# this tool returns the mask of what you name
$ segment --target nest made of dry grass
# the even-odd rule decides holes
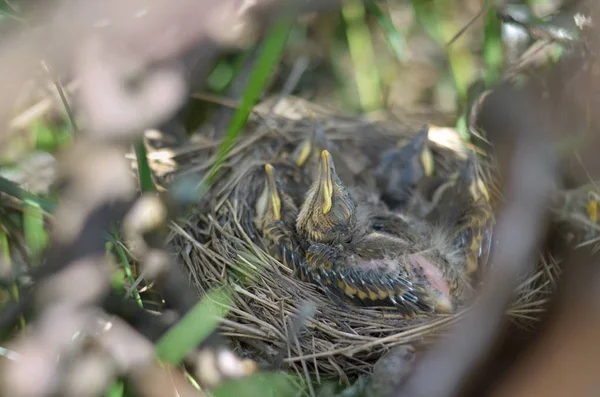
[[[308,114],[315,112],[327,137],[332,140],[351,140],[359,134],[367,134],[375,139],[394,139],[414,135],[426,120],[416,118],[404,123],[375,123],[359,119],[336,116],[299,100],[275,110],[267,106],[260,107],[248,123],[245,132],[236,146],[230,153],[219,176],[194,213],[185,223],[173,226],[172,244],[188,271],[192,282],[202,294],[224,283],[231,285],[236,293],[233,307],[222,323],[221,332],[234,342],[239,352],[264,363],[272,363],[283,352],[283,361],[301,374],[303,365],[319,377],[334,377],[344,379],[370,371],[375,361],[392,346],[411,343],[421,347],[465,313],[463,309],[452,315],[440,315],[407,319],[392,308],[363,308],[346,305],[331,299],[315,286],[292,277],[291,271],[273,258],[256,243],[256,236],[245,218],[252,208],[235,194],[239,182],[246,176],[250,164],[263,164],[273,158],[280,142],[299,143],[314,126]],[[553,260],[540,256],[539,267],[519,287],[518,298],[509,310],[510,316],[526,327],[537,319],[552,290],[557,270]],[[184,151],[189,155],[180,168],[179,173],[202,173],[208,170],[214,159],[216,144],[204,144],[191,157],[189,148]],[[316,311],[297,335],[290,335],[289,330],[296,318],[304,316],[308,307],[307,302],[315,303]],[[454,140],[444,140],[444,130],[430,129],[430,139],[439,142],[439,146],[453,147],[457,157],[464,148]],[[493,166],[483,163],[481,173],[488,186],[493,186]]]

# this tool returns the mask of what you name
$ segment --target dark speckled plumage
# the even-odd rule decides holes
[[[314,244],[309,247],[306,254],[306,262],[310,273],[317,282],[355,304],[371,306],[396,306],[400,311],[410,315],[437,311],[446,312],[452,309],[451,299],[444,288],[437,289],[431,282],[414,264],[414,254],[408,254],[408,248],[401,243],[393,245],[389,237],[378,235],[368,235],[363,240],[352,244],[338,245]],[[387,240],[390,249],[381,249],[382,240]]]
[[[349,191],[338,175],[331,155],[326,149],[320,152],[317,160],[315,155],[316,141],[312,137],[309,155],[299,166],[294,161],[300,152],[276,162],[277,171],[269,164],[260,173],[262,190],[257,193],[254,224],[261,233],[265,248],[285,265],[294,270],[299,278],[312,282],[354,304],[370,306],[395,306],[407,315],[436,312],[450,312],[465,286],[464,265],[470,270],[487,251],[485,243],[490,241],[491,233],[488,222],[491,211],[485,196],[477,186],[473,163],[469,160],[464,169],[446,178],[424,176],[421,153],[428,134],[425,128],[419,138],[412,141],[414,152],[402,178],[402,182],[417,186],[416,195],[411,197],[406,205],[408,217],[390,212],[374,191]],[[430,225],[439,225],[453,233],[437,236],[437,244],[429,229],[415,228],[410,214]],[[312,163],[314,174],[312,184],[306,179]],[[459,265],[455,254],[458,250],[465,253]]]
[[[306,260],[306,272],[313,281],[338,293],[352,302],[368,305],[395,305],[408,314],[436,311],[450,311],[452,306],[447,284],[442,278],[442,273],[436,266],[436,258],[412,251],[416,238],[405,229],[408,225],[400,219],[385,215],[375,216],[368,215],[357,224],[356,207],[353,198],[337,176],[330,154],[324,150],[318,176],[309,191],[298,216],[297,229],[305,244]],[[374,232],[377,227],[384,233]]]
[[[492,231],[494,220],[493,211],[486,188],[478,177],[474,155],[470,155],[462,170],[445,179],[440,177],[424,178],[418,185],[413,198],[408,206],[408,212],[414,217],[433,225],[454,231],[454,245],[465,252],[467,273],[473,273],[477,268],[479,263],[486,263],[489,254],[492,237]]]
[[[256,203],[256,217],[255,222],[258,229],[262,231],[264,241],[268,251],[285,265],[297,272],[301,268],[304,254],[301,248],[294,228],[298,209],[292,198],[288,194],[284,186],[278,176],[274,167],[267,163],[265,167],[264,188]]]

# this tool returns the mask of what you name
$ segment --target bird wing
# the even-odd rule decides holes
[[[304,255],[295,235],[295,232],[291,229],[283,222],[279,220],[273,220],[263,228],[263,234],[269,253],[282,262],[287,267],[291,269],[295,272],[299,272],[301,269]]]
[[[464,250],[466,257],[466,274],[473,274],[479,267],[487,264],[489,256],[493,234],[494,216],[492,207],[486,199],[481,199],[474,203],[461,219],[458,226],[456,235],[457,245]]]
[[[335,246],[323,244],[313,244],[307,249],[305,265],[307,273],[313,281],[324,287],[335,291],[349,299],[354,303],[371,306],[387,306],[392,305],[397,307],[406,314],[413,314],[432,311],[432,307],[429,291],[422,281],[410,274],[407,269],[392,260],[383,258],[366,258],[359,256],[355,250],[349,246]],[[394,271],[387,271],[383,268],[389,270],[390,266],[394,266]]]

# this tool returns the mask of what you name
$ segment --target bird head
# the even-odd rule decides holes
[[[327,150],[322,150],[317,177],[310,187],[300,210],[296,225],[299,232],[313,242],[319,242],[326,243],[333,242],[350,241],[356,225],[356,206],[350,194],[336,173],[332,157]]]
[[[429,128],[426,124],[416,136],[406,143],[397,148],[390,150],[383,155],[375,172],[377,185],[381,192],[385,202],[392,207],[396,207],[404,205],[410,199],[411,193],[414,187],[422,178],[432,176],[434,171],[434,161],[430,150],[427,145]]]
[[[471,152],[463,168],[451,175],[447,182],[439,188],[433,196],[433,201],[445,200],[452,196],[458,197],[463,196],[464,201],[474,202],[480,200],[489,201],[489,194],[485,185],[478,174],[476,159],[474,153]]]
[[[260,227],[276,220],[284,222],[286,225],[293,226],[297,215],[297,209],[291,197],[288,195],[282,182],[279,178],[274,167],[270,164],[265,164],[265,187],[256,204],[257,222]]]
[[[311,133],[298,147],[294,153],[293,156],[297,167],[303,167],[310,162],[311,157],[316,160],[313,162],[317,163],[320,150],[327,148],[327,142],[323,128],[319,125],[314,113],[311,114],[312,126]]]
[[[462,225],[466,222],[468,227],[481,227],[493,219],[493,211],[490,204],[488,190],[478,174],[475,159],[472,155],[461,169],[446,177],[439,177],[424,178],[417,184],[411,200],[407,206],[407,213],[431,224],[444,225],[451,228]]]

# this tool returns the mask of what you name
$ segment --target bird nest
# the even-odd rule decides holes
[[[235,292],[233,306],[221,325],[221,333],[231,339],[240,354],[272,366],[288,365],[299,373],[310,371],[320,377],[333,377],[344,379],[370,372],[375,361],[393,346],[405,344],[424,346],[448,326],[465,314],[466,307],[458,307],[453,314],[406,317],[394,307],[360,307],[333,299],[316,285],[299,279],[286,267],[269,254],[262,245],[252,220],[254,208],[252,196],[265,185],[240,191],[240,186],[252,186],[251,171],[278,156],[287,148],[297,146],[315,127],[310,113],[318,114],[317,121],[330,142],[344,144],[358,168],[372,166],[359,144],[367,137],[377,150],[387,147],[402,138],[414,136],[425,120],[416,118],[406,122],[380,123],[338,116],[302,102],[288,103],[286,106],[259,106],[251,117],[238,143],[229,153],[210,189],[185,223],[173,226],[172,244],[188,271],[192,282],[202,295],[214,288],[227,283]],[[552,262],[540,257],[539,266],[519,287],[517,297],[508,312],[521,325],[529,325],[539,317],[540,308],[550,292],[554,270]],[[431,128],[429,135],[432,149],[441,154],[447,167],[455,166],[457,160],[465,159],[468,149],[448,130]],[[207,141],[198,143],[194,151],[186,149],[187,159],[182,158],[178,174],[206,174],[217,156],[218,144]],[[490,191],[495,186],[491,161],[479,162],[479,174]]]

